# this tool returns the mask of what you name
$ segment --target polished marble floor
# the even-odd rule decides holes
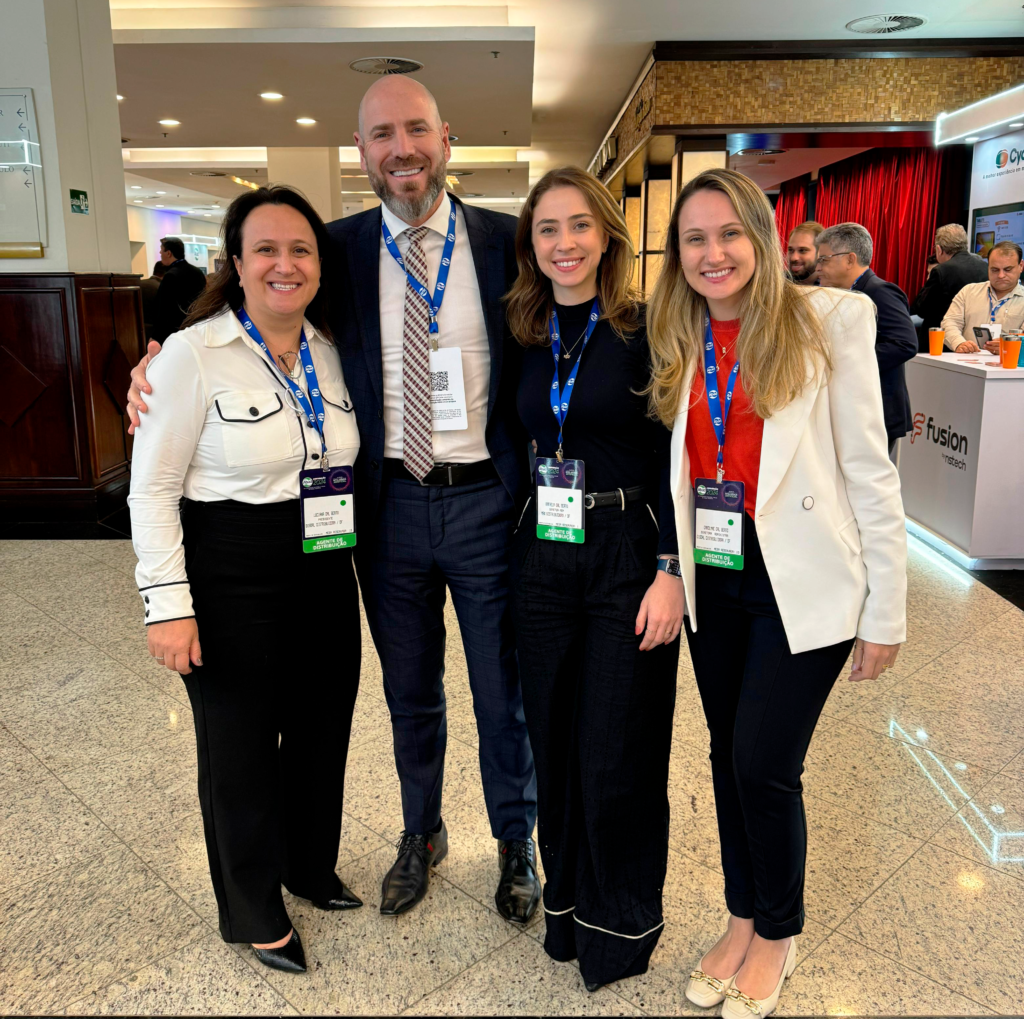
[[[574,965],[550,962],[541,948],[543,917],[522,932],[501,921],[492,905],[497,863],[483,808],[473,716],[454,616],[447,679],[450,724],[444,807],[452,846],[423,904],[406,917],[385,921],[372,907],[402,822],[380,671],[368,639],[348,771],[340,872],[369,905],[349,915],[319,913],[295,899],[288,904],[309,956],[310,973],[297,977],[268,972],[243,948],[219,940],[198,811],[191,712],[180,679],[152,663],[146,653],[128,540],[7,541],[0,550],[0,1014],[678,1015],[696,1013],[681,993],[687,973],[725,923],[705,730],[689,662],[680,665],[671,778],[672,820],[665,931],[648,974],[587,994]],[[806,930],[799,940],[800,964],[784,992],[779,1015],[963,1015],[1024,1013],[1024,612],[914,540],[910,544],[910,638],[895,668],[878,684],[837,684],[810,748],[805,779],[810,841]]]

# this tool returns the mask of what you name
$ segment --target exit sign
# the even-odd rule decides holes
[[[89,202],[88,195],[86,191],[70,189],[70,196],[71,212],[75,214],[89,215]]]

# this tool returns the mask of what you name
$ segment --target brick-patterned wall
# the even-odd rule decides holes
[[[606,182],[630,154],[636,145],[649,134],[656,121],[655,116],[655,91],[657,64],[648,73],[629,106],[616,126],[614,133],[617,143],[617,158],[603,177]]]
[[[660,125],[712,125],[893,122],[925,122],[934,120],[939,112],[952,111],[1024,82],[1024,56],[1009,58],[902,58],[718,61],[663,61],[656,64],[655,124]]]

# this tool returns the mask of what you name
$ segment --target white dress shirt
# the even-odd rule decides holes
[[[990,323],[990,310],[1003,300],[992,295],[991,306],[989,296],[990,286],[987,281],[964,286],[954,297],[940,325],[945,331],[944,345],[947,349],[955,351],[958,346],[967,340],[976,342],[973,327]],[[994,321],[1002,326],[1002,334],[1020,330],[1024,324],[1024,286],[1019,283],[1010,293],[1009,298],[995,314]]]
[[[135,578],[145,601],[146,624],[194,616],[184,560],[179,505],[182,496],[198,502],[233,500],[250,504],[276,503],[299,498],[299,471],[318,466],[323,448],[318,433],[296,411],[297,401],[281,375],[244,330],[234,312],[228,311],[171,335],[146,370],[153,392],[146,399],[149,408],[135,437],[129,498],[134,550],[139,560]],[[331,466],[353,465],[359,448],[358,428],[336,349],[305,321],[304,328],[325,407],[324,435]],[[308,393],[304,371],[294,381]],[[295,542],[300,542],[299,518],[296,510]]]
[[[490,353],[482,302],[465,217],[457,206],[456,237],[447,284],[438,318],[437,342],[440,348],[460,347],[467,405],[468,429],[432,432],[434,462],[470,463],[489,459],[485,436],[490,370]],[[406,277],[380,237],[379,277],[385,435],[385,457],[403,458],[403,353],[406,294]],[[450,198],[446,198],[424,225],[429,229],[422,243],[430,279],[422,281],[433,295],[450,217]],[[404,258],[410,245],[409,225],[382,205],[383,219]]]

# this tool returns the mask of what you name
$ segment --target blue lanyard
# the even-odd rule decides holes
[[[325,416],[324,406],[319,387],[316,373],[307,341],[304,334],[304,328],[300,333],[300,346],[299,351],[309,387],[309,399],[299,385],[280,369],[273,356],[251,319],[243,308],[238,308],[237,316],[248,334],[262,349],[273,368],[277,370],[290,389],[310,425],[317,429],[322,445],[322,453],[326,454],[326,444],[323,427]],[[322,461],[322,466],[326,467],[326,462]]]
[[[575,381],[583,353],[596,327],[600,314],[599,300],[595,297],[588,320],[585,334],[580,352],[563,389],[559,391],[559,374],[560,334],[557,313],[553,308],[549,324],[549,332],[554,363],[554,376],[551,388],[552,394],[552,409],[558,421],[559,426],[558,445],[556,456],[559,462],[563,461],[562,450],[563,428],[567,415]]]
[[[725,406],[723,410],[718,387],[718,369],[714,349],[714,341],[710,319],[706,319],[706,324],[704,349],[705,385],[708,407],[718,444],[717,463],[717,480],[720,484],[724,478],[724,449],[726,424],[732,400],[734,387],[739,370],[739,361],[735,363],[730,373],[726,387]]]
[[[393,237],[389,234],[386,222],[382,219],[382,232],[387,249],[405,273],[409,284],[416,293],[427,303],[429,311],[429,333],[438,334],[437,317],[440,311],[451,263],[451,259],[455,242],[456,220],[456,203],[449,198],[451,210],[449,220],[449,231],[446,237],[436,283],[433,299],[431,299],[426,285],[416,280],[409,271]],[[431,344],[436,350],[436,340]]]
[[[997,304],[993,308],[993,296],[991,288],[990,286],[988,289],[988,297],[990,312],[990,322],[994,323],[996,314],[1003,305],[1009,301],[1014,294],[1012,291]]]

